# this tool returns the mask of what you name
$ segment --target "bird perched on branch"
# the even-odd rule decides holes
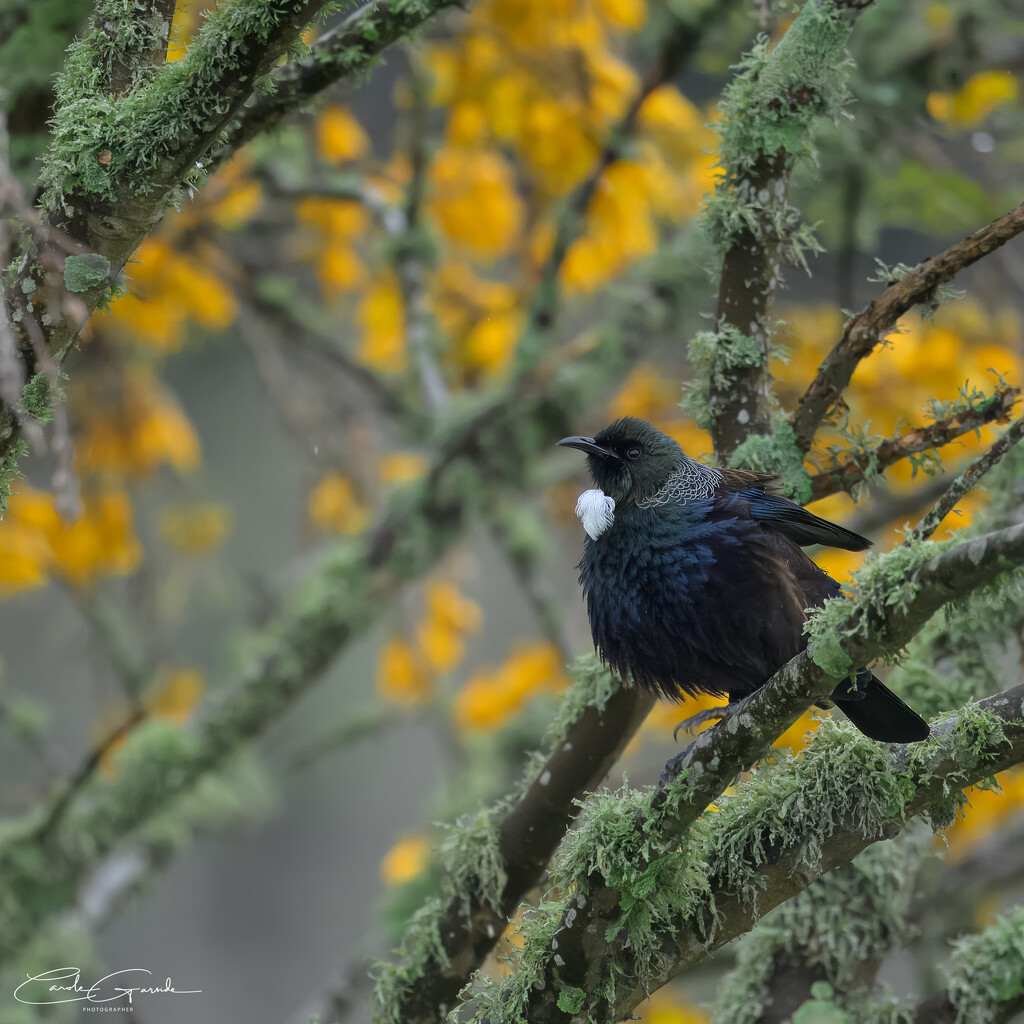
[[[619,673],[644,688],[674,700],[700,692],[729,696],[730,704],[752,693],[806,646],[804,610],[839,595],[841,587],[801,551],[801,545],[823,545],[857,551],[870,546],[867,539],[816,516],[773,491],[775,478],[768,474],[715,468],[686,456],[676,442],[640,418],[622,418],[592,437],[566,437],[557,444],[583,451],[597,489],[582,494],[577,509],[586,533],[580,580],[584,590],[593,639],[602,657]],[[861,668],[854,682],[843,681],[831,696],[859,730],[871,738],[898,744],[926,739],[929,725],[865,668]],[[724,717],[720,710],[705,717]]]

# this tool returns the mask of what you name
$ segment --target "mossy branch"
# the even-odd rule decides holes
[[[427,954],[419,960],[409,955],[402,964],[383,967],[378,985],[375,1019],[402,1024],[426,1024],[442,1018],[503,933],[510,917],[530,889],[537,885],[555,849],[578,810],[578,802],[604,778],[650,710],[654,698],[631,687],[623,687],[593,656],[580,659],[572,669],[576,684],[561,714],[564,723],[556,727],[553,748],[520,797],[505,811],[496,827],[496,848],[504,884],[499,892],[485,894],[476,884],[463,882],[435,922],[426,922],[439,936],[437,948],[419,947]],[[462,869],[474,872],[471,861]]]
[[[774,49],[761,42],[747,60],[744,72],[727,88],[722,106],[720,160],[723,171],[707,210],[707,227],[723,255],[716,319],[717,340],[712,360],[714,372],[707,389],[707,417],[719,462],[727,464],[735,448],[750,434],[769,434],[772,407],[768,366],[771,346],[770,312],[784,259],[802,263],[802,251],[815,245],[807,230],[799,227],[799,213],[788,204],[789,177],[797,160],[812,154],[811,131],[820,116],[835,118],[845,101],[845,45],[860,5],[836,2],[807,2]]]
[[[867,479],[879,475],[896,463],[913,455],[938,449],[986,424],[1004,422],[1009,416],[1020,394],[1019,387],[1000,386],[990,398],[967,409],[942,418],[931,424],[913,429],[886,440],[868,450],[848,452],[846,461],[810,477],[811,500],[817,500],[842,491],[851,491]]]
[[[619,836],[624,848],[593,850],[590,860],[574,850],[571,867],[590,867],[590,873],[557,879],[576,890],[546,929],[547,943],[525,948],[519,973],[479,995],[477,1019],[503,1022],[527,1018],[533,1023],[625,1019],[649,994],[732,939],[750,930],[759,918],[880,840],[895,838],[910,818],[944,810],[959,791],[1024,760],[1024,686],[1019,686],[964,709],[935,726],[935,737],[912,752],[879,746],[834,722],[824,724],[802,756],[760,769],[734,794],[723,799],[701,828],[687,837],[660,837],[656,821],[646,830],[630,829],[631,842]],[[642,793],[605,798],[602,806],[584,808],[583,842],[645,800]],[[558,1005],[558,993],[568,988],[584,990],[580,1012],[570,1013]],[[610,892],[603,883],[607,867],[626,872],[626,891]],[[571,969],[580,946],[588,952],[582,979]],[[598,913],[583,913],[597,903]]]
[[[824,670],[807,651],[792,660],[725,722],[698,737],[676,777],[642,800],[622,801],[615,817],[632,816],[630,869],[634,878],[648,879],[653,886],[708,805],[722,794],[737,772],[764,755],[772,743],[815,700],[829,695],[848,668],[900,650],[941,606],[993,580],[1009,568],[1024,564],[1024,524],[975,538],[945,550],[919,543],[912,559],[898,549],[891,565],[881,564],[867,593],[857,602],[830,601],[827,627],[838,653]],[[588,1012],[600,1018],[619,1019],[629,1013],[649,988],[665,983],[684,961],[691,962],[707,954],[709,933],[719,945],[723,915],[719,901],[716,920],[701,919],[701,942],[692,935],[681,947],[670,935],[644,934],[644,949],[652,943],[678,950],[674,969],[653,968],[652,953],[641,950],[638,935],[625,927],[626,910],[637,896],[637,888],[599,870],[595,867],[561,883],[574,892],[560,910],[559,921],[529,969],[540,984],[529,989],[530,1020],[542,1021],[570,1019],[556,1004],[557,993],[568,986],[586,991]],[[951,778],[961,777],[964,767],[941,740],[927,746],[927,770],[908,776],[908,793],[928,792],[937,801]],[[1013,722],[1014,765],[1024,754],[1024,722],[1021,717],[1021,694],[985,704]],[[862,827],[845,830],[846,843],[837,845],[835,864],[844,862],[882,835],[880,831],[868,838]],[[770,890],[751,907],[741,900],[734,909],[748,929],[765,897],[771,906],[782,901]],[[807,877],[800,886],[771,874],[769,884],[782,886],[786,898],[810,883]],[[610,996],[605,982],[612,976],[630,992],[629,997]],[[907,815],[920,813],[930,805],[915,797],[906,802]],[[868,810],[851,804],[852,820],[863,819]],[[895,813],[886,820],[897,830],[902,817]],[[783,837],[791,832],[773,826],[772,833]],[[996,769],[979,769],[978,779]],[[929,780],[942,775],[937,789]],[[883,748],[863,742],[880,753]]]
[[[306,59],[291,63],[273,73],[270,79],[271,88],[240,112],[236,122],[230,129],[215,158],[219,163],[256,136],[274,129],[286,115],[296,111],[319,95],[325,89],[342,79],[354,78],[372,67],[386,48],[414,33],[433,17],[453,6],[463,6],[461,0],[387,0],[364,4],[315,42]]]
[[[847,322],[841,339],[826,357],[814,379],[800,400],[790,419],[802,452],[809,451],[819,427],[840,399],[860,361],[867,356],[891,333],[900,317],[916,306],[934,301],[938,288],[952,280],[960,271],[982,259],[1024,231],[1024,203],[936,256],[926,260],[892,284],[862,312]]]

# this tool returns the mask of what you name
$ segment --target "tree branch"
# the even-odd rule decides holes
[[[436,922],[442,956],[432,955],[416,966],[417,978],[405,987],[378,990],[383,1018],[416,1024],[429,1024],[443,1017],[504,932],[507,922],[528,891],[539,883],[551,856],[578,811],[578,802],[604,779],[653,706],[654,698],[636,688],[619,686],[604,703],[587,705],[565,733],[522,796],[498,824],[498,850],[506,882],[498,899],[492,903],[472,888],[468,900],[464,890],[454,896]]]
[[[873,351],[893,329],[900,318],[916,305],[934,301],[938,287],[952,280],[957,273],[996,250],[1024,230],[1024,203],[935,257],[927,259],[890,286],[862,312],[845,324],[842,338],[828,354],[790,419],[799,448],[805,453],[810,449],[819,426],[840,399],[859,362]]]
[[[988,471],[996,465],[1024,436],[1024,416],[1013,423],[999,439],[984,453],[972,462],[958,478],[953,481],[943,495],[922,519],[907,540],[925,540],[931,537],[943,520]]]
[[[770,434],[772,409],[768,368],[771,338],[769,314],[777,287],[785,246],[796,261],[802,261],[797,234],[798,214],[787,202],[789,178],[797,159],[809,150],[811,129],[820,114],[834,114],[841,101],[838,92],[845,45],[854,20],[862,5],[835,1],[806,4],[773,50],[757,49],[742,74],[728,88],[723,106],[721,161],[724,171],[708,209],[709,227],[723,254],[710,373],[707,413],[716,454],[722,465],[750,434]]]
[[[843,491],[850,492],[869,476],[874,477],[897,462],[914,454],[936,449],[988,423],[1006,421],[1021,392],[1018,387],[1000,386],[990,398],[970,408],[888,439],[870,450],[846,452],[848,459],[841,464],[811,476],[810,480],[812,501]]]
[[[272,74],[273,90],[260,97],[239,114],[215,160],[220,162],[253,138],[275,128],[285,116],[297,110],[339,79],[350,78],[360,71],[368,69],[388,46],[411,35],[432,17],[453,6],[461,6],[461,0],[424,0],[415,4],[381,1],[364,4],[314,43],[308,59],[287,65]]]

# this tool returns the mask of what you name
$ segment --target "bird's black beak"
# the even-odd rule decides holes
[[[619,460],[619,456],[616,452],[602,447],[595,442],[593,438],[578,436],[572,436],[561,439],[556,446],[571,447],[599,457],[609,458]]]

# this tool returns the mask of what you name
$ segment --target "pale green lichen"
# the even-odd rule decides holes
[[[711,403],[711,392],[725,390],[734,381],[737,371],[766,365],[770,358],[762,341],[724,322],[719,330],[698,332],[688,344],[688,358],[695,376],[683,386],[684,395],[681,406],[702,429],[710,429],[714,418]]]
[[[769,999],[770,985],[779,957],[822,973],[833,988],[840,992],[837,1010],[857,1009],[858,1023],[869,1019],[861,1011],[868,995],[856,984],[865,964],[902,945],[914,932],[907,919],[921,862],[933,853],[934,845],[929,831],[920,829],[893,842],[872,846],[846,865],[840,867],[767,915],[741,943],[736,967],[719,988],[714,1011],[714,1024],[755,1024]]]
[[[593,1007],[602,1001],[613,1002],[618,988],[642,985],[665,969],[676,954],[670,942],[684,927],[709,946],[714,940],[716,920],[713,892],[735,893],[755,911],[765,881],[758,868],[785,853],[796,858],[795,869],[813,874],[821,871],[821,846],[835,831],[853,829],[874,840],[880,836],[883,824],[899,817],[916,790],[911,779],[887,765],[884,748],[857,733],[849,725],[826,721],[799,758],[778,753],[776,762],[763,762],[737,792],[725,796],[682,837],[665,828],[640,828],[649,812],[651,790],[596,793],[587,799],[579,827],[567,835],[552,865],[552,882],[557,891],[589,897],[596,880],[620,892],[619,913],[607,928],[604,941],[617,943],[631,954],[634,971],[626,975],[622,956],[604,979],[599,992],[589,994]],[[524,951],[517,964],[530,981],[514,982],[522,992],[543,975],[544,965],[555,950],[544,948],[533,959]]]
[[[406,997],[430,963],[446,965],[448,961],[439,930],[439,921],[444,907],[439,899],[431,898],[417,910],[405,928],[403,941],[392,960],[376,962],[373,971],[375,979],[372,1020],[403,1024],[403,1005]]]
[[[572,685],[558,707],[545,738],[545,748],[551,752],[563,740],[570,726],[578,720],[587,707],[593,707],[602,712],[611,698],[621,688],[622,682],[594,653],[577,657],[569,668]]]
[[[979,934],[960,939],[954,944],[954,952],[947,971],[949,996],[956,1010],[956,1024],[996,1024],[1006,1019],[1005,1005],[1014,1001],[1024,992],[1024,908],[1017,908],[1008,913],[997,917],[995,922]]]
[[[500,846],[498,827],[500,816],[507,807],[500,803],[460,817],[454,824],[445,826],[446,834],[436,850],[442,873],[442,892],[447,899],[457,898],[463,900],[464,912],[468,913],[473,897],[500,912],[501,896],[507,881],[507,876]]]
[[[871,620],[905,607],[918,591],[917,574],[923,564],[949,545],[918,540],[900,545],[887,552],[869,556],[860,569],[853,573],[848,587],[854,600],[837,599],[829,601],[810,616],[804,628],[809,638],[808,649],[816,665],[835,678],[843,678],[855,667],[843,647],[844,641],[864,634]],[[889,657],[895,657],[898,651],[889,651]]]
[[[845,46],[851,27],[831,4],[806,3],[789,29],[773,48],[763,39],[738,67],[739,73],[725,91],[721,105],[719,161],[724,173],[707,208],[705,219],[712,238],[724,251],[742,231],[782,240],[795,234],[784,194],[759,193],[749,183],[759,161],[783,154],[789,159],[813,156],[812,128],[818,117],[836,118],[847,99]]]
[[[771,473],[779,477],[785,494],[799,504],[806,504],[812,498],[809,474],[804,464],[804,455],[796,443],[796,434],[786,420],[774,424],[772,433],[767,435],[751,435],[734,450],[730,458],[731,468]]]

